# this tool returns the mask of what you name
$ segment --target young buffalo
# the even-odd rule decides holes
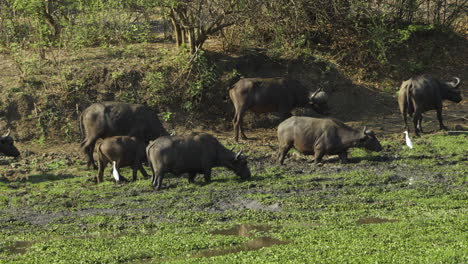
[[[206,182],[211,182],[211,171],[213,167],[225,167],[233,171],[243,179],[249,178],[251,174],[247,164],[246,158],[242,156],[240,152],[237,154],[227,149],[213,136],[205,133],[192,133],[185,136],[166,136],[158,138],[148,146],[146,151],[149,164],[153,170],[152,184],[156,190],[160,190],[164,173],[171,173],[178,175],[185,173],[189,173],[189,183],[193,182],[197,173],[203,173]]]
[[[103,181],[103,176],[104,170],[108,163],[115,162],[117,173],[121,167],[131,166],[133,170],[133,181],[135,181],[137,177],[137,170],[138,168],[145,178],[149,177],[142,165],[142,162],[145,161],[145,144],[135,137],[123,136],[113,136],[105,139],[97,145],[98,161],[98,171],[99,169],[97,180],[98,183]],[[126,179],[118,174],[116,181],[126,181]]]
[[[348,126],[339,120],[330,118],[323,119],[307,117],[298,117],[294,116],[281,123],[278,128],[278,137],[280,148],[278,154],[279,163],[283,164],[284,159],[288,151],[293,147],[298,151],[307,155],[315,155],[315,163],[320,163],[324,155],[331,155],[338,154],[343,163],[347,162],[347,149],[354,147],[361,147],[373,151],[381,151],[382,148],[374,133],[370,130],[359,131]]]

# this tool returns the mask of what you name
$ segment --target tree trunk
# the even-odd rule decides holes
[[[190,51],[192,54],[195,53],[196,49],[196,43],[197,41],[195,35],[195,30],[193,28],[189,28],[191,29],[188,29],[189,35],[189,39]]]
[[[50,14],[50,10],[49,6],[44,5],[43,14],[44,17],[47,23],[54,28],[54,38],[55,40],[59,38],[61,31],[61,27],[56,21],[52,15]]]
[[[176,45],[179,46],[181,46],[183,42],[182,36],[182,32],[181,27],[177,20],[176,19],[173,11],[171,9],[170,18],[174,28],[174,33],[176,41]]]

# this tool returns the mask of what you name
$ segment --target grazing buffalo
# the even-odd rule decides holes
[[[88,163],[88,169],[91,165],[96,169],[97,167],[94,161],[93,153],[96,142],[99,138],[105,138],[113,136],[134,136],[146,143],[161,136],[169,135],[163,126],[154,111],[147,106],[138,104],[131,104],[116,102],[103,102],[93,104],[84,110],[80,117],[80,127],[83,134],[84,130],[85,137],[81,143],[81,147],[86,155]]]
[[[352,147],[361,147],[373,151],[381,151],[382,148],[374,133],[370,130],[365,129],[361,131],[351,128],[339,120],[330,118],[323,119],[307,117],[291,117],[279,124],[278,131],[279,148],[278,157],[280,164],[283,164],[284,159],[288,151],[293,147],[298,151],[307,155],[315,155],[315,163],[319,163],[324,155],[331,155],[338,154],[343,163],[347,163],[347,150]]]
[[[97,184],[103,181],[104,170],[108,163],[115,162],[117,173],[123,167],[130,166],[133,170],[133,181],[136,181],[137,177],[137,169],[141,172],[146,179],[148,175],[141,164],[146,160],[146,153],[145,151],[146,145],[141,141],[135,137],[123,136],[113,136],[105,139],[101,142],[97,144],[98,162],[98,168],[99,170],[97,180]],[[126,179],[118,173],[119,177],[118,181],[126,181]]]
[[[247,139],[244,133],[242,124],[243,116],[248,109],[256,113],[261,113],[278,112],[283,120],[291,116],[291,111],[297,107],[310,107],[319,113],[324,115],[328,113],[327,98],[327,94],[319,89],[314,92],[309,90],[301,85],[299,81],[285,78],[244,78],[235,83],[229,90],[229,95],[235,107],[235,113],[233,123],[235,134],[235,140],[238,141],[239,133],[239,129],[243,139]]]
[[[10,130],[8,130],[8,131],[5,135],[1,136],[0,137],[0,153],[1,153],[7,156],[17,157],[21,154],[20,153],[16,147],[14,145],[14,140],[11,136],[10,138]]]
[[[205,133],[192,133],[186,136],[166,136],[158,138],[147,147],[146,151],[149,164],[153,171],[152,184],[156,190],[160,190],[163,176],[166,173],[172,173],[178,175],[185,173],[189,173],[189,183],[193,183],[197,173],[204,173],[205,182],[211,182],[211,171],[213,167],[225,167],[233,171],[243,179],[249,178],[251,174],[247,164],[246,158],[239,153],[235,153],[227,149],[213,136]]]
[[[427,74],[426,74],[412,78],[403,82],[400,88],[398,98],[399,107],[405,124],[405,128],[409,131],[407,120],[407,114],[411,117],[414,113],[413,121],[416,135],[423,132],[421,124],[422,120],[422,113],[431,110],[436,110],[439,123],[440,129],[446,129],[442,120],[442,104],[443,100],[449,100],[457,103],[462,100],[461,93],[459,87],[460,83],[460,79],[456,77],[454,82],[441,82]]]

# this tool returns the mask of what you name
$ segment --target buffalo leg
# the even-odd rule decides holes
[[[211,169],[206,169],[204,172],[204,178],[206,183],[210,183],[211,181]]]
[[[99,183],[103,182],[103,176],[105,168],[107,164],[107,162],[103,160],[99,159],[98,162],[98,172],[97,183]]]
[[[137,164],[137,166],[139,170],[145,179],[149,178],[149,176],[145,169],[144,168],[141,162]]]
[[[439,122],[439,126],[440,130],[448,130],[448,129],[443,123],[442,115],[442,111],[441,107],[437,107],[437,117]]]
[[[194,181],[196,177],[196,173],[189,173],[189,175],[188,179],[189,183],[194,183]]]
[[[424,133],[422,127],[422,122],[423,116],[421,115],[420,119],[418,121],[418,130],[422,133]]]
[[[419,132],[418,125],[420,119],[422,119],[422,115],[421,112],[416,109],[413,117],[413,122],[416,136],[419,136]]]
[[[402,115],[405,125],[405,130],[409,132],[408,133],[410,132],[410,129],[408,125],[407,118],[407,114],[405,111]]]
[[[125,177],[120,174],[121,163],[118,159],[116,162],[116,169],[119,176],[119,179],[116,181],[121,182],[128,182],[128,181]]]
[[[278,158],[279,163],[282,165],[283,165],[284,160],[289,150],[291,149],[292,145],[283,145],[285,146],[280,146],[280,148],[277,156]]]
[[[137,165],[133,165],[135,166],[132,166],[132,180],[134,183],[137,179],[137,173],[138,169]]]
[[[240,126],[241,138],[245,140],[248,139],[244,132],[243,121],[243,115],[240,120]]]
[[[161,188],[162,183],[162,179],[163,173],[160,171],[154,171],[153,173],[152,184],[155,190],[160,190]]]
[[[87,138],[82,142],[81,146],[82,144],[83,151],[87,159],[87,165],[88,169],[91,168],[92,165],[93,169],[97,169],[97,167],[94,160],[93,154],[97,138]]]
[[[237,143],[239,136],[239,132],[240,130],[241,134],[242,139],[247,139],[247,138],[243,130],[242,124],[243,120],[243,116],[245,112],[247,109],[245,105],[244,105],[239,108],[236,108],[236,113],[234,117],[233,122],[235,133],[235,139]]]
[[[315,152],[314,159],[314,163],[317,164],[322,162],[322,159],[325,154],[322,150],[315,149],[314,152]]]
[[[340,153],[339,152],[339,157],[342,163],[348,163],[347,153],[348,152],[344,151]]]
[[[238,113],[236,108],[236,112],[232,121],[233,126],[235,135],[235,140],[238,141],[238,135],[239,133],[237,123]]]

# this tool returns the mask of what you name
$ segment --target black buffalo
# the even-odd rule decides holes
[[[246,158],[239,153],[235,153],[227,149],[213,136],[205,133],[192,133],[185,136],[167,136],[158,138],[148,146],[146,150],[148,161],[153,173],[152,182],[153,187],[158,191],[161,187],[163,175],[166,173],[171,173],[178,175],[185,173],[189,173],[189,183],[193,182],[197,173],[203,173],[206,182],[211,182],[211,171],[213,167],[225,167],[233,171],[243,179],[249,178],[251,174],[247,164]]]
[[[349,148],[355,147],[359,147],[374,151],[381,151],[382,147],[376,137],[373,131],[364,128],[362,131],[351,128],[339,120],[331,118],[324,118],[324,119],[308,117],[299,117],[293,116],[281,123],[278,128],[278,138],[279,144],[278,161],[282,164],[289,150],[293,148],[302,153],[308,155],[314,155],[315,163],[320,163],[324,155],[338,155],[343,163],[347,163],[347,152]]]
[[[17,157],[21,154],[20,153],[16,147],[14,145],[14,140],[10,135],[10,130],[8,130],[8,131],[5,135],[1,136],[0,137],[0,153],[1,153],[7,156]]]
[[[81,147],[86,155],[88,167],[92,166],[96,169],[97,167],[94,161],[93,154],[94,148],[97,140],[113,136],[133,136],[146,143],[157,138],[168,134],[154,111],[147,106],[139,104],[131,104],[116,102],[103,102],[93,104],[84,110],[80,117],[80,127],[85,136],[81,143]]]
[[[327,94],[321,90],[311,91],[300,84],[300,81],[284,78],[244,78],[235,83],[229,90],[229,95],[235,107],[235,114],[232,122],[234,127],[235,135],[235,140],[238,141],[239,133],[239,129],[243,139],[247,139],[244,133],[242,123],[243,116],[248,109],[256,113],[261,113],[278,112],[283,120],[291,116],[291,111],[297,107],[310,107],[319,113],[323,114],[327,114],[328,110],[327,101]]]
[[[407,114],[411,117],[414,113],[413,121],[416,135],[423,132],[421,124],[422,120],[422,113],[431,110],[436,110],[439,123],[440,129],[446,129],[442,120],[442,106],[443,100],[449,100],[457,103],[462,100],[461,93],[459,87],[460,83],[460,79],[456,77],[454,82],[441,82],[427,74],[425,74],[420,76],[411,78],[403,82],[399,90],[398,99],[399,107],[405,124],[405,128],[409,131],[407,120]]]

